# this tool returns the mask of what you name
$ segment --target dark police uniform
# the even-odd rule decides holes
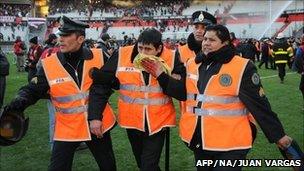
[[[35,104],[38,100],[42,98],[46,95],[50,88],[48,83],[44,72],[43,67],[39,67],[36,75],[29,84],[25,86],[20,89],[16,98],[8,105],[6,109],[10,111],[21,111],[25,110],[29,106]],[[86,142],[96,161],[100,169],[105,170],[116,170],[115,158],[113,152],[111,139],[109,131],[103,135],[103,138],[97,138],[95,135],[91,134],[92,140]],[[65,53],[57,52],[58,59],[64,68],[71,76],[77,84],[79,88],[82,82],[82,78],[83,66],[85,60],[89,60],[93,58],[91,50],[84,47],[81,47],[78,51],[70,53]],[[75,142],[55,141],[52,153],[50,167],[49,165],[49,170],[71,170],[74,153],[76,149],[81,142]],[[86,27],[88,26],[86,24],[75,22],[64,16],[61,20],[61,27],[59,28],[60,32],[59,35],[67,35],[76,32],[80,32],[84,33]],[[105,62],[108,58],[104,55],[103,55]],[[100,120],[100,114],[99,117]]]
[[[255,65],[251,62],[249,62],[246,67],[241,82],[239,93],[239,98],[254,117],[271,144],[276,142],[285,135],[283,128],[276,114],[271,109],[269,102],[263,92],[263,89]],[[198,87],[200,93],[203,93],[208,82],[212,76],[218,73],[222,65],[229,62],[235,54],[227,49],[217,53],[217,55],[205,60],[205,57],[199,55],[195,58],[196,63],[202,63],[199,68],[199,79],[197,87]],[[250,149],[238,150],[233,150],[228,152],[208,151],[202,149],[201,134],[201,117],[199,116],[195,132],[191,141],[189,148],[194,151],[195,159],[213,159],[220,156],[223,159],[245,158],[249,150]],[[186,100],[186,93],[185,82],[178,81],[169,77],[163,72],[158,78],[164,92],[168,95],[174,97],[179,100]],[[253,133],[253,137],[255,137],[255,126],[251,125]]]
[[[152,170],[156,169],[160,170],[157,165],[158,164],[164,142],[165,136],[165,131],[163,130],[156,133],[152,135],[149,135],[147,120],[145,120],[145,132],[140,131],[135,129],[126,129],[129,140],[131,144],[132,148],[138,167],[142,170]],[[112,89],[119,90],[120,83],[118,79],[115,75],[118,63],[118,52],[115,52],[105,65],[99,70],[101,74],[97,76],[97,72],[93,72],[93,83],[91,87],[89,98],[89,120],[99,119],[99,113],[103,111],[108,99],[112,93]],[[181,74],[185,74],[185,68],[181,62],[180,62],[178,57],[175,57],[174,62],[174,67],[172,73],[180,75]],[[147,84],[148,86],[151,75],[146,72],[142,72],[146,86]],[[138,52],[136,43],[133,49],[131,59],[133,61]],[[147,168],[145,167],[151,166],[151,168]],[[143,166],[142,161],[145,161]],[[158,53],[161,54],[162,52]],[[182,76],[184,78],[186,77]]]

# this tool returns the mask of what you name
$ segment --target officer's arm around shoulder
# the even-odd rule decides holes
[[[176,50],[174,62],[174,67],[172,70],[172,76],[170,76],[164,72],[157,78],[158,81],[163,90],[164,94],[175,98],[178,100],[182,100],[180,101],[186,100],[186,90],[185,85],[186,69],[184,65],[180,60],[180,56],[178,52]]]
[[[115,75],[118,62],[118,53],[117,51],[113,53],[113,54],[105,63],[101,68],[95,68],[92,70],[92,74],[91,76],[93,80],[93,86],[96,85],[109,85],[114,89],[118,89],[119,87],[119,82],[116,76]]]

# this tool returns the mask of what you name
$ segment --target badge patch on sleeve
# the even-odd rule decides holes
[[[37,84],[38,82],[38,81],[37,77],[33,77],[30,82],[34,84]]]
[[[260,83],[260,78],[258,74],[256,73],[254,73],[251,78],[252,81],[254,85],[259,85]]]
[[[221,76],[220,74],[219,80],[221,85],[225,87],[227,87],[231,85],[232,83],[232,77],[228,74],[222,74]]]

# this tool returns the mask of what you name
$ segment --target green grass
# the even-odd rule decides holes
[[[25,110],[26,115],[30,117],[30,125],[27,133],[23,140],[13,146],[5,147],[0,147],[0,171],[8,171],[47,170],[51,154],[49,144],[48,131],[49,119],[45,100],[40,100],[39,102]],[[272,109],[277,113],[283,124],[287,133],[297,141],[302,149],[304,149],[304,114],[301,109],[302,107],[302,98],[298,88],[300,77],[298,74],[291,74],[286,76],[285,84],[279,84],[279,79],[276,77],[264,79],[262,81],[267,97],[272,105]],[[122,171],[129,170],[137,170],[135,159],[132,154],[131,149],[125,130],[117,126],[111,132],[118,170]],[[178,129],[174,127],[171,131],[170,170],[176,171],[189,170],[195,170],[194,165],[193,153],[188,149],[178,136]],[[275,144],[269,144],[260,129],[258,135],[253,147],[248,156],[249,159],[283,159]],[[17,73],[15,65],[11,65],[10,75],[7,79],[7,85],[5,103],[8,103],[16,94],[19,88],[27,83],[27,73]],[[74,159],[73,170],[98,170],[98,167],[89,150],[76,152]],[[291,168],[272,168],[261,167],[257,168],[244,168],[244,170],[291,170]],[[259,72],[262,77],[272,75],[276,75],[277,71],[261,69]],[[111,102],[115,111],[117,107],[115,102],[118,94],[112,95]],[[164,171],[164,155],[162,155],[160,166]],[[11,62],[12,55],[9,56]]]

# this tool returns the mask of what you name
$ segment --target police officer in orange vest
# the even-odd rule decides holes
[[[96,117],[95,126],[96,128],[100,127],[100,122],[98,119],[98,113],[102,112],[109,96],[111,95],[113,89],[119,90],[118,107],[118,122],[121,127],[126,128],[127,134],[139,169],[144,171],[149,170],[160,170],[158,165],[164,143],[165,135],[165,128],[176,126],[176,117],[174,108],[171,97],[166,95],[166,91],[171,90],[171,87],[164,87],[160,85],[159,81],[154,74],[148,74],[147,72],[136,69],[133,62],[138,53],[156,56],[160,58],[172,69],[172,73],[178,74],[185,73],[183,64],[175,56],[175,52],[164,47],[162,41],[162,36],[160,32],[153,28],[148,28],[141,33],[138,38],[138,43],[133,46],[129,46],[121,47],[108,61],[100,70],[94,70],[92,75],[94,82],[91,88],[91,93],[89,99],[89,117]],[[99,136],[100,130],[98,129],[94,132]]]
[[[60,51],[53,54],[49,57],[41,60],[42,64],[36,75],[29,84],[21,88],[16,98],[10,104],[6,106],[4,112],[23,111],[29,106],[34,104],[47,93],[49,92],[52,102],[56,109],[55,118],[54,144],[50,161],[49,170],[71,170],[73,160],[74,152],[81,142],[86,142],[96,161],[100,169],[109,171],[116,170],[115,160],[109,131],[115,124],[115,117],[111,108],[108,104],[103,112],[98,115],[98,118],[93,118],[99,120],[103,123],[99,128],[102,133],[98,136],[90,133],[89,118],[87,114],[87,108],[89,89],[92,82],[90,75],[91,69],[95,67],[100,68],[104,63],[107,58],[104,56],[102,51],[97,49],[88,49],[82,46],[85,39],[85,29],[89,27],[87,24],[76,22],[64,16],[60,18],[60,25],[59,32]]]
[[[221,167],[218,165],[206,166],[202,166],[199,161],[204,160],[215,160],[220,159],[234,161],[238,159],[246,159],[247,154],[251,148],[255,135],[255,127],[252,123],[257,122],[266,136],[270,143],[276,143],[280,148],[285,149],[291,144],[292,140],[285,133],[282,125],[276,114],[272,111],[268,101],[264,93],[257,70],[253,62],[235,55],[235,50],[230,38],[228,29],[224,26],[220,25],[207,26],[202,43],[202,51],[205,52],[187,61],[186,68],[186,83],[182,82],[172,81],[165,73],[160,70],[160,64],[156,62],[150,62],[145,67],[149,73],[157,73],[157,80],[168,80],[160,83],[164,87],[173,87],[172,83],[181,89],[165,92],[170,96],[186,101],[186,112],[182,114],[179,125],[180,135],[182,139],[193,152],[195,157],[197,170],[241,170],[241,167]]]
[[[179,46],[178,50],[180,57],[181,61],[184,63],[190,58],[194,57],[199,53],[201,52],[201,44],[203,37],[203,35],[205,31],[205,27],[208,25],[212,24],[216,24],[217,22],[215,17],[209,13],[204,11],[197,11],[192,14],[192,20],[194,25],[193,28],[193,33],[192,33],[188,36],[187,43],[186,45],[180,46]]]

